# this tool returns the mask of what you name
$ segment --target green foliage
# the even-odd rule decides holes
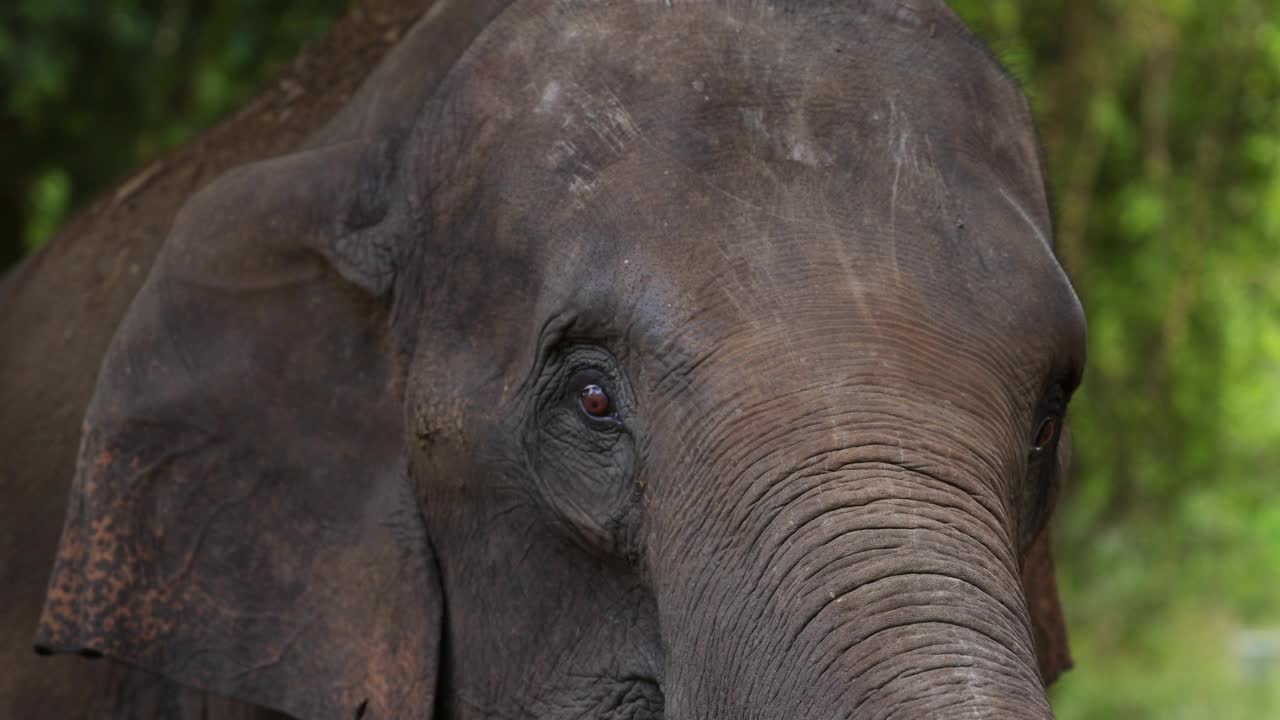
[[[303,43],[324,33],[346,0],[220,0],[211,3],[198,0],[8,0],[0,5],[0,166],[0,270],[16,259],[25,249],[41,245],[70,211],[91,199],[115,179],[166,149],[183,142],[240,103],[280,63],[288,61]]]
[[[1054,691],[1062,718],[1280,718],[1280,667],[1250,681],[1235,640],[1245,627],[1280,625],[1280,496],[1274,471],[1280,464],[1280,156],[1280,4],[1277,0],[1076,0],[962,0],[952,6],[998,48],[1007,45],[1036,105],[1058,194],[1058,246],[1090,315],[1090,357],[1086,383],[1072,407],[1076,465],[1071,488],[1058,522],[1058,548],[1078,667]]]
[[[953,0],[952,5],[992,46],[1033,97],[1057,190],[1058,244],[1091,319],[1089,371],[1072,409],[1077,465],[1057,526],[1058,555],[1078,666],[1053,691],[1061,718],[1280,718],[1280,666],[1246,666],[1239,634],[1249,627],[1280,626],[1280,497],[1274,468],[1280,467],[1280,142],[1280,0]],[[147,0],[11,0],[0,12],[0,177],[0,266],[48,237],[62,218],[112,180],[224,115],[306,40],[322,32],[345,1]]]

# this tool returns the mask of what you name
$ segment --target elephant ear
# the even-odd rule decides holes
[[[395,142],[359,140],[247,166],[215,182],[186,206],[108,350],[87,415],[64,532],[36,640],[38,651],[103,654],[191,686],[305,717],[431,717],[440,639],[441,597],[436,567],[407,476],[397,358],[388,327],[388,300],[396,254],[392,228]]]
[[[1067,631],[1057,587],[1051,537],[1051,523],[1046,522],[1026,552],[1022,570],[1023,584],[1029,607],[1040,672],[1047,688],[1063,673],[1072,667]],[[1071,434],[1065,427],[1058,446],[1056,486],[1060,486],[1067,479],[1071,450]]]

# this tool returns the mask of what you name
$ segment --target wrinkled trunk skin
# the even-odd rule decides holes
[[[906,471],[842,472],[782,507],[761,503],[760,511],[736,538],[744,547],[701,553],[710,567],[701,577],[730,579],[729,587],[715,587],[713,579],[686,598],[679,630],[666,634],[676,646],[687,640],[693,647],[670,654],[688,661],[669,670],[668,718],[921,718],[954,717],[1045,718],[1052,717],[1037,670],[1024,601],[1008,553],[977,538],[990,530],[956,512],[965,498],[916,500],[886,491],[930,484]],[[769,548],[749,560],[748,547]],[[735,566],[744,572],[724,573]]]
[[[901,409],[889,414],[835,415],[830,423],[798,417],[782,426],[811,429],[765,433],[735,432],[742,438],[708,463],[711,471],[737,478],[730,503],[697,497],[707,483],[694,482],[674,507],[697,508],[698,520],[683,519],[692,530],[667,548],[666,562],[683,564],[677,580],[659,588],[663,634],[669,641],[666,718],[698,718],[785,719],[1052,718],[1037,666],[1026,604],[1020,585],[1014,525],[1006,495],[1012,464],[1002,462],[995,441],[962,443],[945,428],[979,433],[979,423],[961,417],[907,424]],[[733,462],[729,448],[741,449]]]

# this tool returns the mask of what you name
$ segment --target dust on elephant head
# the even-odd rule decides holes
[[[1053,254],[1044,175],[1025,98],[949,12],[936,2],[528,2],[441,6],[422,20],[324,135],[296,154],[251,165],[222,178],[190,200],[112,344],[89,413],[68,519],[37,642],[46,650],[99,652],[194,685],[309,717],[496,717],[722,718],[1050,716],[1043,686],[1068,664],[1045,530],[1065,463],[1064,413],[1083,366],[1083,313]],[[479,34],[459,58],[430,69],[430,39],[472,23]]]

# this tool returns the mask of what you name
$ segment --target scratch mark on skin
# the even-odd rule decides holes
[[[785,215],[768,210],[762,206],[726,190],[709,180],[694,168],[668,153],[653,143],[641,133],[637,136],[641,142],[658,157],[662,158],[686,173],[706,187],[745,207],[769,217],[794,224],[825,229],[832,232],[847,233],[847,229],[834,225],[815,221],[807,218]]]
[[[598,94],[593,94],[572,83],[567,87],[554,79],[545,85],[533,109],[534,114],[549,114],[561,105],[567,104],[560,123],[561,129],[566,135],[586,130],[614,156],[622,156],[634,139],[644,139],[642,130],[611,88],[606,87]],[[585,158],[574,140],[565,137],[554,141],[544,157],[548,166],[553,169],[560,168],[569,177],[567,189],[579,210],[583,209],[600,184],[597,171]]]
[[[806,143],[802,142],[797,142],[792,145],[789,158],[794,161],[805,165],[812,168],[817,168],[827,163],[824,158],[820,158],[818,154],[813,147]]]
[[[550,112],[554,107],[560,95],[561,89],[560,83],[555,80],[548,82],[541,95],[539,102],[534,111],[536,114],[545,114]]]
[[[896,146],[892,149],[894,161],[894,175],[891,187],[890,208],[890,226],[889,230],[890,240],[889,247],[891,266],[895,275],[900,274],[897,249],[897,231],[896,227],[897,207],[902,167],[907,158],[907,143],[910,135],[905,129],[899,133],[898,124],[899,114],[894,100],[890,99],[889,135],[891,147],[896,139]]]
[[[622,101],[610,87],[604,86],[604,92],[608,97],[608,105],[607,114],[612,123],[628,137],[638,137],[644,141],[643,131],[626,108]]]
[[[764,122],[764,111],[760,108],[743,108],[739,110],[743,124],[746,128],[759,134],[766,139],[770,139],[770,134]]]
[[[590,196],[594,190],[596,183],[588,180],[579,175],[574,174],[571,179],[569,186],[569,190],[579,205],[585,207],[584,200]]]
[[[896,210],[901,172],[901,159],[895,158],[895,164],[894,177],[892,182],[891,191],[890,220],[890,236],[895,260],[894,265],[896,270],[897,265],[896,260],[896,246],[897,242],[896,225]]]
[[[1036,237],[1040,239],[1044,246],[1052,252],[1052,244],[1023,206],[1016,201],[1006,190],[1004,187],[999,187],[999,193],[1004,199],[1023,219],[1032,230]]]

